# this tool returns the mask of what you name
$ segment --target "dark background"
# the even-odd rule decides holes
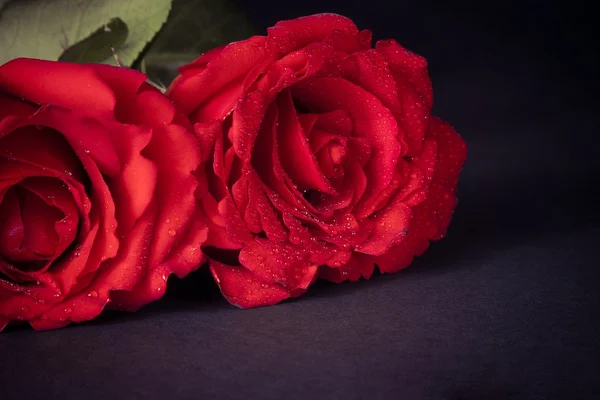
[[[600,216],[598,194],[600,163],[598,143],[598,46],[593,29],[594,15],[584,2],[512,1],[499,2],[413,1],[251,1],[235,1],[260,31],[282,19],[328,11],[352,17],[359,27],[373,29],[376,39],[393,38],[428,59],[434,87],[435,114],[451,122],[469,144],[469,155],[459,186],[460,203],[447,238],[433,246],[409,268],[395,275],[377,276],[369,282],[335,285],[319,283],[303,298],[269,308],[241,311],[229,306],[201,271],[183,282],[174,281],[165,299],[134,314],[111,313],[92,322],[41,334],[22,327],[0,335],[1,375],[0,398],[91,399],[180,399],[444,399],[453,400],[506,399],[600,399],[600,385],[595,382],[600,370],[599,263]]]

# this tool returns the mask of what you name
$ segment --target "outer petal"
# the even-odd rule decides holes
[[[411,217],[411,208],[399,201],[397,201],[382,211],[378,213],[374,220],[374,228],[368,240],[364,243],[356,248],[360,252],[372,255],[379,255],[384,253],[392,246],[402,240],[402,237],[406,235]]]
[[[219,52],[218,57],[210,57],[205,69],[199,74],[183,74],[170,85],[167,94],[184,113],[189,114],[210,97],[215,95],[222,87],[238,79],[238,87],[241,91],[243,78],[253,66],[257,64],[265,56],[264,47],[267,38],[257,36],[244,41],[232,43]]]
[[[41,105],[46,104],[56,105],[75,110],[84,110],[91,115],[109,118],[113,112],[116,100],[114,94],[108,85],[89,67],[76,64],[33,59],[15,59],[0,66],[0,90]]]
[[[340,267],[334,268],[327,266],[322,266],[319,272],[319,277],[335,283],[339,283],[347,280],[352,281],[356,281],[361,278],[368,279],[372,276],[375,267],[374,258],[368,255],[360,253],[353,253],[349,261]]]
[[[85,171],[73,150],[66,139],[60,134],[49,129],[39,129],[32,126],[30,120],[22,119],[14,119],[10,125],[5,127],[5,131],[0,128],[0,155],[10,159],[14,159],[32,166],[51,171],[64,180],[72,178],[80,182],[85,181]],[[6,171],[2,170],[2,179],[6,178]],[[36,143],[36,146],[31,146],[31,143]],[[44,120],[39,118],[38,123]]]
[[[287,244],[282,245],[260,238],[253,239],[255,240],[245,243],[239,256],[240,263],[263,281],[269,283],[282,285],[292,292],[298,289],[306,289],[311,284],[316,271],[317,267],[307,262],[310,255],[299,247]]]
[[[92,70],[110,87],[114,94],[115,98],[115,105],[114,110],[116,119],[120,122],[127,123],[131,123],[132,116],[137,94],[140,88],[146,79],[145,75],[132,69],[116,67],[107,65],[95,64],[84,65]]]
[[[240,266],[230,266],[211,259],[210,264],[211,272],[222,293],[231,304],[241,308],[249,308],[272,305],[276,304],[290,297],[289,291],[282,286],[278,285],[268,284],[262,281],[250,271]]]
[[[358,30],[354,23],[349,19],[340,15],[334,14],[323,13],[310,16],[304,17],[278,22],[275,26],[268,29],[268,40],[267,47],[275,54],[283,55],[306,46],[311,43],[316,42],[322,42],[335,32],[342,32],[346,34],[353,35],[358,34]]]
[[[396,82],[396,90],[399,95],[402,108],[402,112],[398,115],[401,127],[406,135],[405,139],[408,145],[407,154],[411,156],[417,155],[420,150],[421,143],[427,131],[429,123],[429,114],[432,104],[432,90],[427,68],[427,63],[425,59],[405,49],[393,40],[377,42],[376,50],[383,55],[387,62]]]
[[[25,120],[21,121],[21,126],[38,126],[51,128],[63,135],[65,139],[69,142],[70,146],[80,159],[91,157],[102,173],[111,177],[117,177],[121,166],[113,143],[107,129],[110,125],[105,125],[101,120],[89,118],[87,114],[56,107],[43,107],[33,116]],[[46,134],[52,134],[47,131]]]
[[[452,214],[457,202],[455,194],[458,177],[466,156],[466,145],[457,133],[446,123],[434,117],[431,124],[430,137],[437,141],[439,150],[438,161],[432,180],[430,190],[426,201],[413,208],[413,217],[409,225],[406,238],[399,245],[390,249],[386,254],[376,257],[376,262],[382,272],[394,272],[406,267],[410,264],[414,256],[422,254],[427,248],[430,240],[436,240],[442,237],[448,227]]]
[[[119,205],[116,209],[116,218],[119,223],[119,229],[122,234],[126,234],[135,222],[145,211],[154,195],[157,182],[157,167],[152,161],[141,154],[150,142],[153,132],[148,128],[144,129],[136,126],[116,124],[109,131],[113,142],[116,148],[123,167],[119,176],[111,182],[110,187],[115,203]]]
[[[376,50],[383,54],[393,72],[407,81],[423,100],[427,108],[431,108],[433,102],[432,87],[427,68],[427,61],[422,57],[404,48],[394,40],[383,40],[376,43]]]
[[[0,121],[4,118],[8,116],[26,117],[32,115],[39,108],[34,105],[12,96],[3,95],[0,91]]]
[[[127,264],[135,262],[142,270],[131,283],[124,279],[126,288],[111,295],[115,302],[115,308],[134,310],[162,296],[166,287],[166,280],[171,273],[175,273],[181,278],[201,265],[203,256],[199,246],[207,240],[207,229],[200,215],[201,207],[196,202],[195,192],[198,182],[192,173],[200,163],[200,150],[193,135],[180,126],[171,125],[155,129],[152,141],[146,152],[149,158],[155,161],[158,168],[158,183],[151,209],[147,209],[141,226],[135,228],[138,238],[130,234],[134,239],[128,252],[138,254],[129,260]],[[121,279],[118,272],[120,268],[116,268],[115,277]],[[131,267],[126,268],[133,271]]]

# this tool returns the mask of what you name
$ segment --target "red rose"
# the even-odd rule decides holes
[[[241,307],[268,305],[299,295],[319,276],[337,282],[371,277],[375,264],[383,272],[395,272],[405,267],[433,241],[443,236],[456,203],[455,191],[458,175],[466,156],[466,144],[449,125],[429,115],[433,99],[426,61],[392,40],[380,41],[371,49],[371,32],[358,30],[351,20],[337,15],[323,14],[278,23],[268,30],[267,37],[259,36],[208,52],[186,66],[167,92],[177,106],[189,116],[202,143],[210,194],[200,198],[209,218],[209,238],[205,244],[214,278],[229,301]]]
[[[0,67],[0,330],[11,321],[28,321],[36,330],[49,329],[95,318],[107,304],[120,309],[133,310],[162,296],[167,278],[172,272],[181,277],[200,264],[203,257],[199,248],[208,233],[199,216],[194,196],[197,183],[191,172],[200,164],[199,147],[186,118],[177,114],[171,102],[147,83],[145,75],[132,70],[101,65],[80,65],[19,58]]]

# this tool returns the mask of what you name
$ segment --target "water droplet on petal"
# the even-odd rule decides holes
[[[168,233],[170,237],[171,235],[173,238],[176,234],[177,233],[176,230],[172,229],[169,229]]]

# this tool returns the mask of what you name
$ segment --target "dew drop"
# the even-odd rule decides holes
[[[169,236],[170,236],[174,237],[176,234],[177,233],[176,230],[172,229],[171,228],[168,232]]]

